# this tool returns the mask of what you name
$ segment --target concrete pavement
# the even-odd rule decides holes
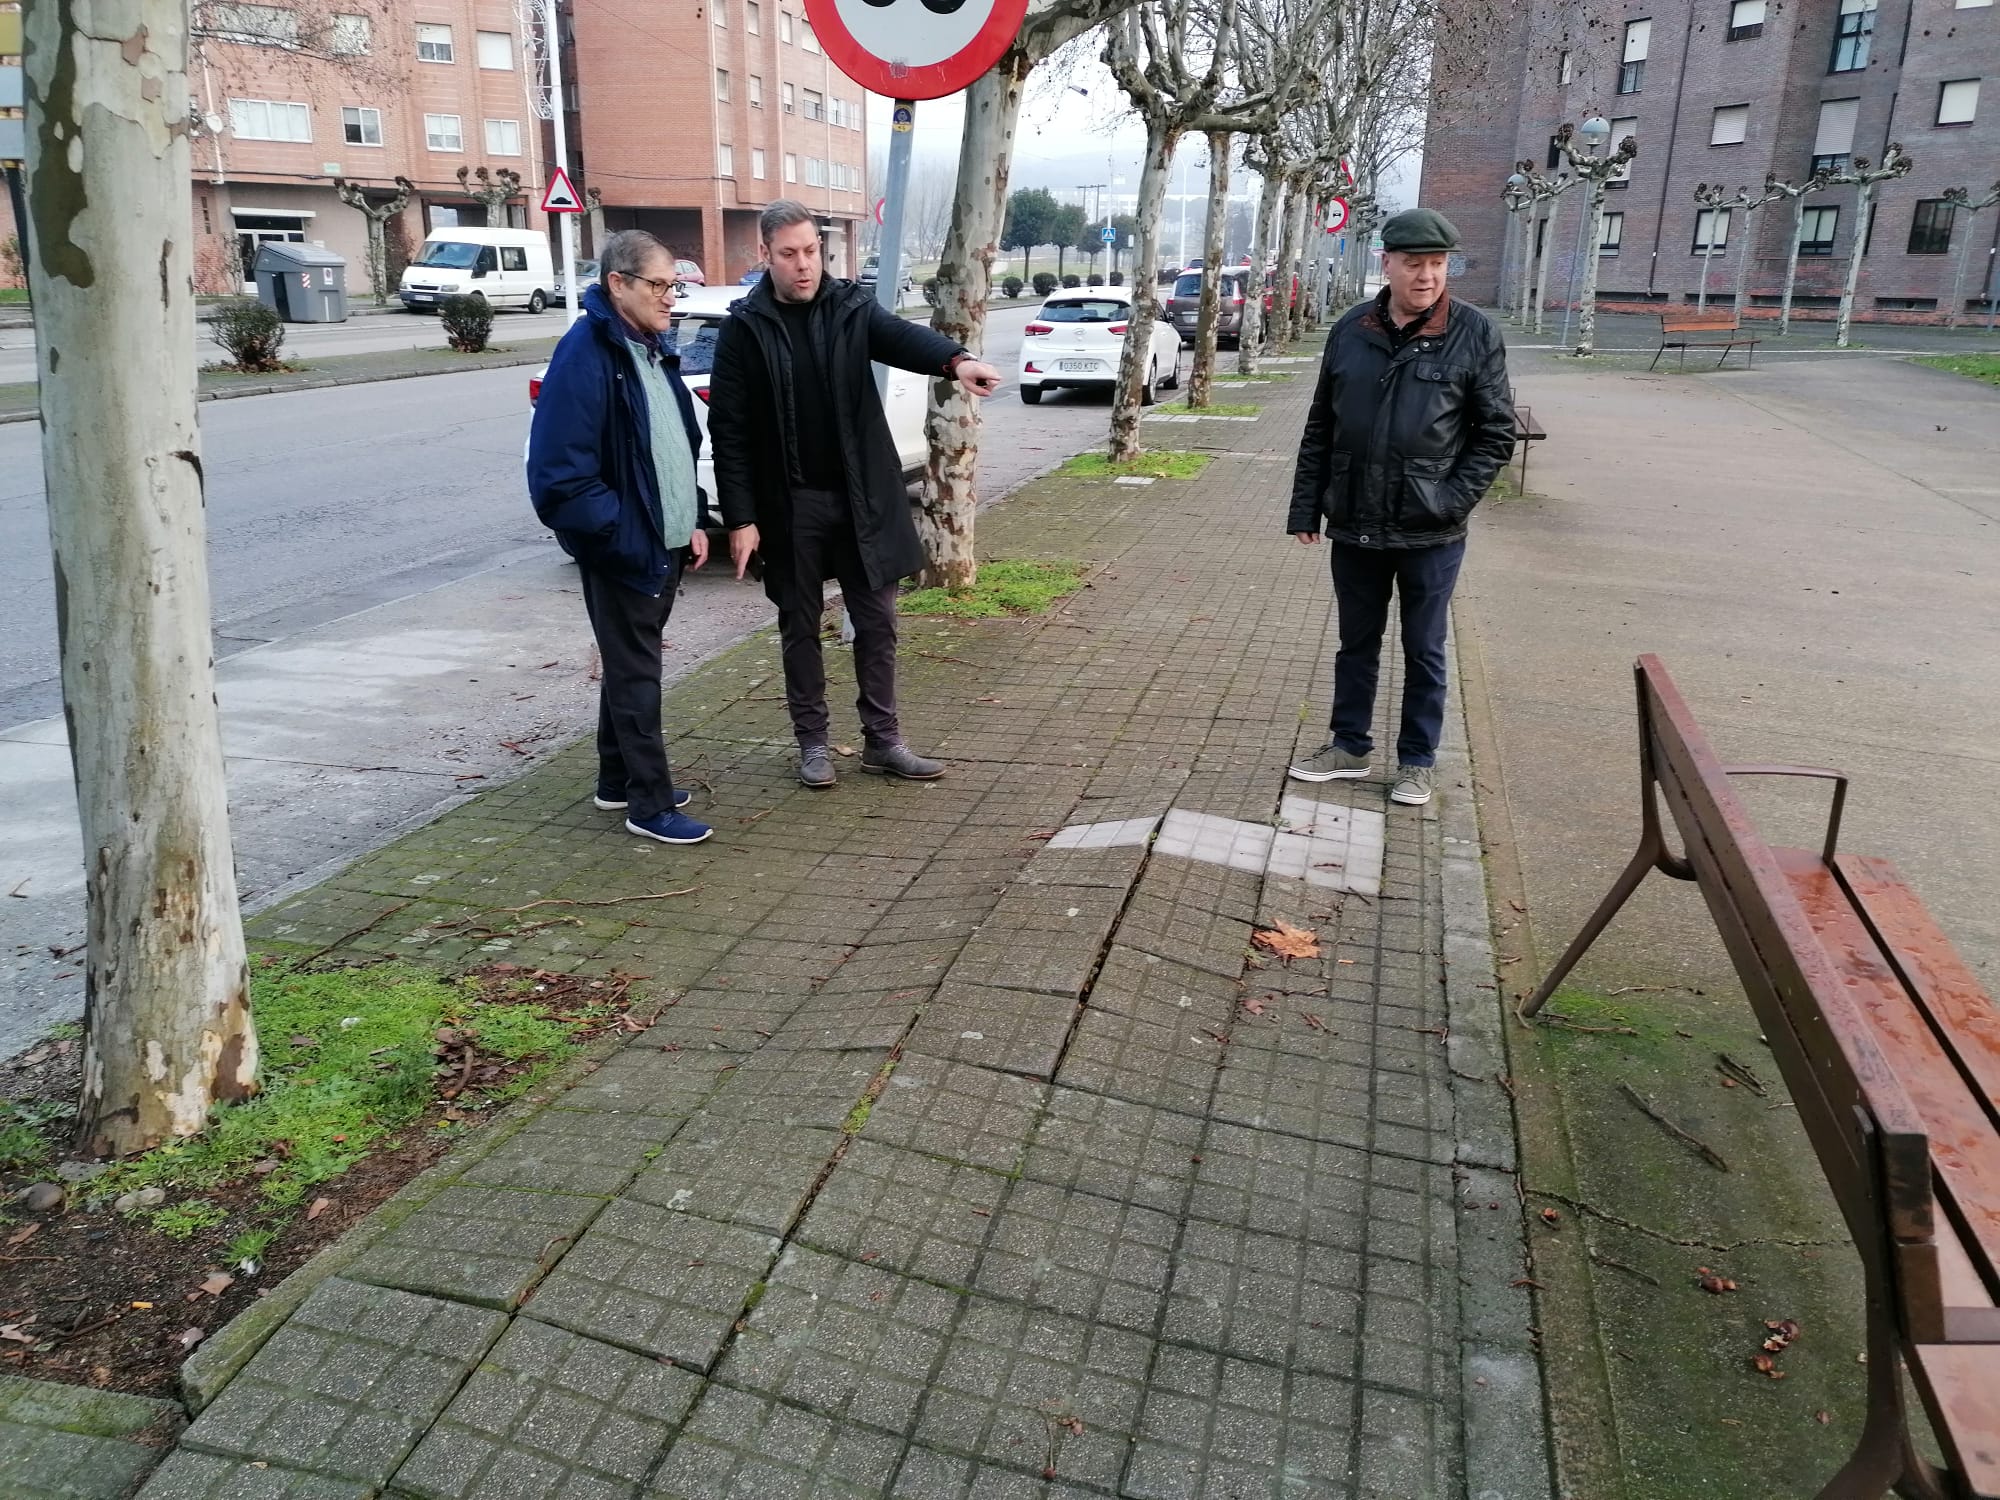
[[[728,651],[672,691],[665,718],[718,837],[694,850],[645,845],[589,807],[591,751],[581,744],[264,913],[253,934],[275,951],[646,972],[659,1010],[650,1031],[506,1123],[204,1348],[186,1372],[199,1416],[144,1494],[484,1495],[1335,1496],[1405,1500],[1546,1495],[1507,1100],[1496,1080],[1498,1018],[1463,751],[1454,741],[1438,801],[1425,811],[1389,807],[1386,778],[1305,789],[1284,780],[1286,761],[1318,744],[1332,649],[1323,555],[1285,542],[1281,521],[1306,387],[1270,385],[1259,421],[1164,427],[1173,442],[1220,452],[1202,480],[1138,485],[1039,479],[981,522],[985,555],[1089,559],[1089,587],[1043,619],[905,623],[905,717],[914,740],[951,762],[944,782],[902,785],[851,775],[826,795],[796,786],[768,637]],[[438,925],[463,912],[545,899],[612,898],[694,885],[677,900],[595,907],[590,920],[471,944]],[[1318,932],[1318,952],[1282,961],[1250,941],[1280,919]]]

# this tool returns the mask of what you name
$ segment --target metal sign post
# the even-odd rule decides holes
[[[903,265],[903,242],[905,210],[913,144],[914,100],[898,99],[894,103],[887,169],[888,179],[880,217],[881,231],[878,253],[876,296],[879,303],[892,314],[899,312]],[[875,369],[879,395],[887,401],[887,368],[878,364]]]
[[[549,83],[554,152],[553,172],[568,181],[566,106],[562,88],[561,59],[561,37],[555,0],[542,0],[542,14]],[[559,213],[566,326],[575,322],[580,313],[576,250],[575,209]]]

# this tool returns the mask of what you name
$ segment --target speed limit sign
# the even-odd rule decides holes
[[[821,0],[806,0],[806,12],[825,53],[849,79],[869,90],[899,100],[932,99],[962,91],[997,62],[1019,33],[1029,0]]]
[[[1347,223],[1350,212],[1347,200],[1336,196],[1330,202],[1328,208],[1328,219],[1325,227],[1328,234],[1338,234]]]

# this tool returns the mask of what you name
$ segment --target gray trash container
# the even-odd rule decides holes
[[[276,311],[288,323],[344,322],[348,315],[345,258],[312,244],[268,241],[260,246],[253,267],[260,302]]]

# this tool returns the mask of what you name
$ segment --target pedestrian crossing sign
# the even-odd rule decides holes
[[[576,213],[582,210],[581,202],[565,170],[559,166],[554,169],[543,198],[541,206],[543,211],[549,213]]]

